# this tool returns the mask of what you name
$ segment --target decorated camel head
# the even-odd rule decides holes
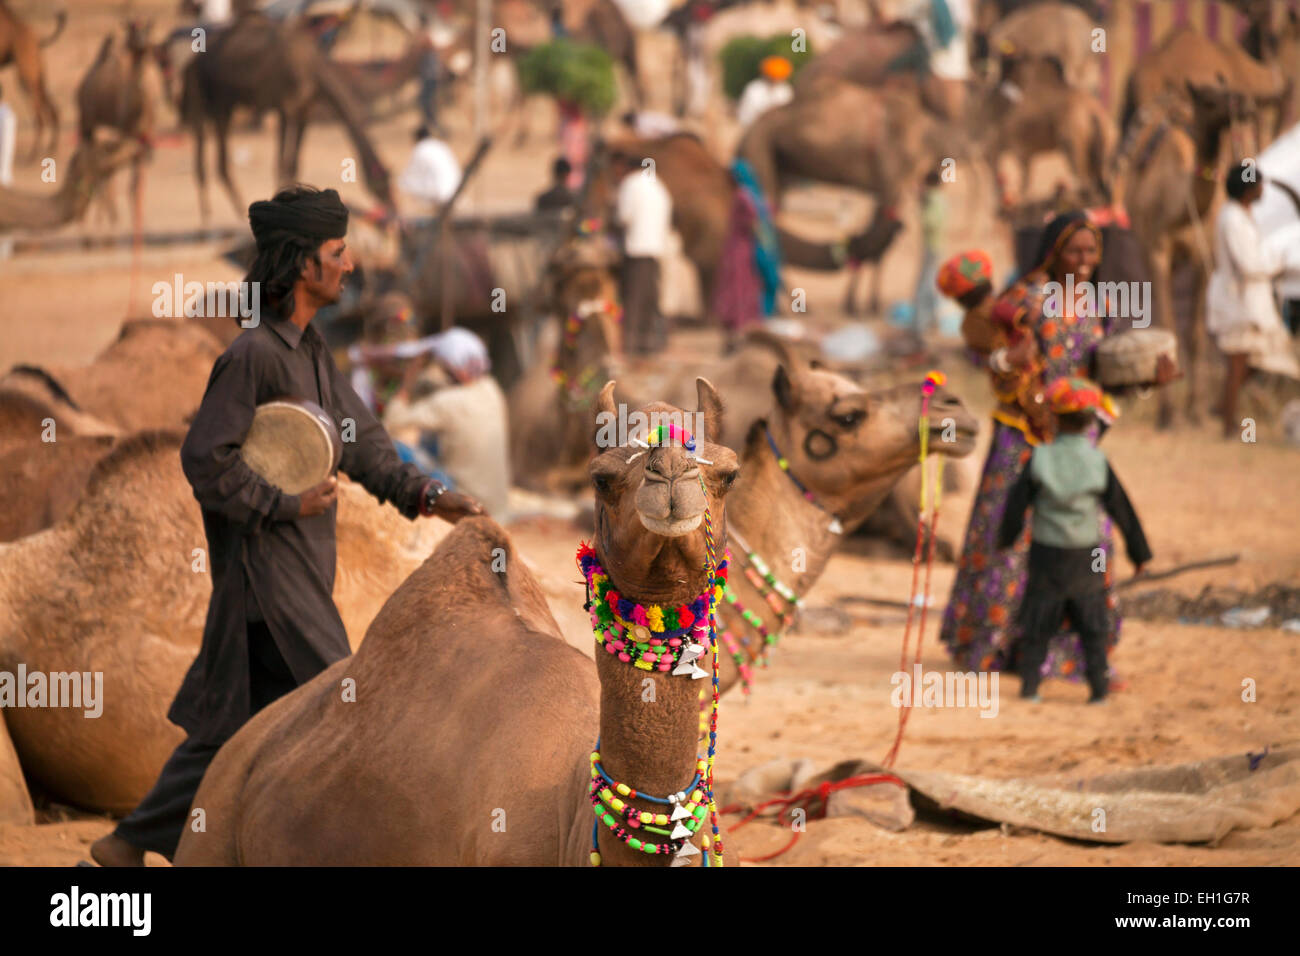
[[[601,236],[574,238],[563,245],[552,259],[547,274],[551,310],[561,321],[561,338],[551,372],[567,408],[589,409],[598,389],[608,376],[608,358],[621,352],[621,309],[614,269],[618,257]]]

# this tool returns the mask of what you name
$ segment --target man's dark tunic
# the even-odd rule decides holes
[[[299,496],[286,495],[250,470],[238,454],[258,405],[280,398],[307,399],[327,410],[344,438],[340,470],[382,501],[393,503],[409,519],[418,516],[421,492],[428,479],[412,465],[401,463],[387,434],[338,370],[322,339],[311,325],[303,332],[287,320],[271,318],[244,332],[214,364],[201,406],[193,420],[181,452],[183,469],[202,508],[213,587],[200,653],[185,678],[167,716],[199,742],[217,744],[229,738],[253,714],[249,685],[248,622],[265,620],[277,648],[299,686],[351,652],[343,624],[332,599],[336,553],[335,538],[336,506],[315,517],[298,518]]]

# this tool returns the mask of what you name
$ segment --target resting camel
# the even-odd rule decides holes
[[[210,40],[207,52],[191,59],[184,72],[181,113],[195,135],[195,167],[202,217],[208,219],[204,155],[206,127],[213,125],[217,143],[218,174],[239,217],[244,219],[247,209],[228,170],[227,143],[233,111],[238,106],[278,113],[280,123],[276,181],[282,185],[296,181],[301,143],[312,103],[320,96],[334,108],[351,135],[363,179],[369,191],[389,209],[394,207],[388,173],[365,133],[362,121],[364,111],[334,64],[323,55],[310,34],[255,12],[246,14]]]
[[[166,720],[166,711],[199,646],[211,587],[205,558],[194,550],[206,548],[199,508],[179,466],[180,432],[142,432],[122,440],[94,467],[84,492],[70,513],[52,528],[0,547],[0,670],[11,670],[22,660],[30,671],[102,671],[104,676],[103,715],[93,720],[69,708],[5,708],[2,713],[29,780],[59,800],[103,812],[123,813],[134,807],[153,784],[162,765],[185,734]],[[354,647],[388,595],[431,551],[447,527],[439,522],[410,523],[389,506],[381,506],[359,486],[340,477],[337,536],[338,568],[333,595]]]
[[[593,822],[601,865],[670,865],[669,853],[649,853],[624,844],[595,819],[588,795],[595,743],[605,773],[641,794],[691,793],[697,765],[699,687],[687,664],[665,672],[640,670],[598,649],[595,663],[564,641],[539,586],[500,527],[487,518],[463,519],[433,555],[399,587],[375,619],[359,651],[256,715],[223,747],[209,768],[193,804],[207,816],[203,833],[186,828],[175,858],[176,865],[584,865],[592,852]],[[699,462],[680,445],[597,447],[590,471],[596,494],[594,554],[621,595],[644,605],[686,606],[707,588],[707,534],[721,547],[726,519],[724,497],[739,471],[734,453],[719,444],[721,401],[707,381],[698,381],[698,403],[706,427],[694,436]],[[699,826],[683,828],[693,854],[704,847],[705,815]],[[601,392],[596,412],[615,416],[612,381]],[[666,813],[668,809],[631,797],[631,811]],[[661,402],[642,408],[643,413],[686,414]],[[340,685],[354,681],[356,702],[345,702]],[[708,674],[712,662],[706,649],[695,668]],[[505,552],[505,571],[493,571],[493,555]]]
[[[1166,118],[1153,109],[1141,112],[1125,136],[1115,179],[1115,194],[1124,204],[1141,245],[1152,284],[1155,326],[1176,332],[1180,346],[1180,366],[1186,374],[1186,415],[1193,423],[1199,419],[1200,359],[1205,350],[1205,292],[1211,267],[1211,227],[1223,169],[1220,159],[1222,135],[1234,118],[1246,115],[1249,107],[1242,97],[1221,90],[1189,87],[1190,111],[1175,101]],[[1181,323],[1174,314],[1171,281],[1177,263],[1189,261],[1194,273],[1194,313]],[[1169,389],[1160,389],[1158,418],[1161,428],[1173,425],[1174,414]]]
[[[44,380],[58,383],[81,409],[126,432],[152,428],[181,427],[200,402],[213,364],[222,351],[220,344],[207,330],[193,320],[147,318],[125,321],[116,339],[89,364],[77,367],[10,371],[0,381],[0,391],[10,386],[15,377],[43,375]]]
[[[588,216],[607,216],[612,208],[619,180],[625,173],[620,159],[627,156],[649,158],[655,161],[655,171],[673,198],[672,223],[681,238],[684,255],[696,266],[705,310],[711,300],[716,276],[727,234],[735,184],[730,174],[694,135],[678,134],[655,139],[624,138],[608,142],[598,149],[588,173],[590,182],[584,207]],[[860,231],[841,242],[815,242],[776,225],[783,264],[819,271],[837,271],[848,266],[851,279],[846,289],[845,308],[852,313],[858,263],[878,262],[902,227],[889,208],[882,206]]]
[[[133,209],[140,210],[143,164],[150,159],[155,120],[155,103],[144,81],[145,62],[153,53],[148,37],[151,23],[131,19],[125,26],[125,37],[120,49],[113,34],[105,37],[95,61],[89,67],[75,93],[79,112],[78,130],[81,142],[94,142],[97,129],[106,128],[123,139],[138,141],[144,146],[132,162],[132,185]],[[111,221],[116,221],[116,206],[111,194],[111,182],[106,182],[102,197]]]
[[[750,162],[773,208],[779,209],[784,191],[793,179],[805,179],[858,189],[871,195],[887,217],[897,218],[894,209],[905,195],[917,189],[928,171],[933,170],[941,153],[935,124],[920,110],[914,94],[886,89],[871,89],[828,77],[806,90],[789,103],[764,113],[751,125],[737,148],[737,156]],[[879,310],[878,269],[871,299],[871,311]],[[854,312],[851,291],[857,277],[852,277],[845,311]]]
[[[13,63],[16,68],[20,86],[32,101],[36,132],[26,160],[34,161],[40,153],[43,136],[46,126],[50,128],[48,151],[53,152],[57,145],[59,129],[59,114],[45,82],[44,70],[40,50],[54,42],[62,32],[67,20],[66,11],[58,11],[55,30],[45,39],[38,38],[33,30],[11,10],[6,0],[0,0],[0,69]]]
[[[0,186],[0,234],[17,230],[50,230],[83,218],[96,190],[118,170],[135,161],[143,148],[140,143],[129,141],[83,143],[64,164],[59,176],[60,186],[56,192],[35,194]]]

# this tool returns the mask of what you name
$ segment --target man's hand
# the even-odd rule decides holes
[[[1144,563],[1139,565],[1135,566],[1133,577],[1136,578],[1144,576],[1147,571],[1147,567]]]
[[[300,496],[300,504],[299,517],[310,517],[322,514],[328,510],[337,500],[337,481],[336,477],[331,477],[304,492]]]
[[[1182,373],[1168,355],[1162,354],[1157,357],[1157,361],[1155,374],[1156,378],[1155,385],[1162,386],[1182,378]]]
[[[484,509],[478,501],[470,496],[452,491],[446,491],[437,497],[433,507],[433,514],[451,523],[455,523],[464,517],[485,514]]]

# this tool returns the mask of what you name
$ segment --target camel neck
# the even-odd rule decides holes
[[[612,779],[636,791],[662,798],[689,788],[696,774],[698,754],[699,688],[709,684],[708,678],[697,679],[654,669],[647,671],[624,661],[598,643],[595,654],[601,689],[599,722],[601,766]],[[602,862],[607,865],[666,865],[671,857],[635,850],[622,842],[602,824],[596,830]],[[629,805],[651,813],[664,813],[664,806],[628,798]],[[695,663],[704,673],[712,673],[712,660],[704,640],[705,651]],[[667,838],[646,832],[644,838],[658,844]]]

